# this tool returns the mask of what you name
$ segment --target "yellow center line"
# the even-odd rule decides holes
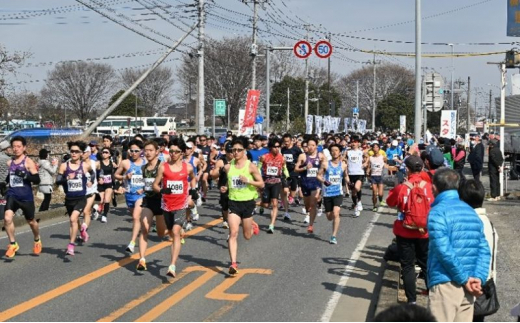
[[[135,254],[130,257],[125,258],[101,268],[81,277],[60,286],[33,298],[18,305],[12,307],[0,313],[0,322],[6,321],[60,296],[107,274],[125,266],[139,259],[139,254]],[[205,224],[190,231],[185,234],[185,237],[192,236],[201,232],[222,222],[222,219],[216,219]],[[171,242],[162,242],[148,249],[146,253],[147,256],[163,249],[171,245]]]

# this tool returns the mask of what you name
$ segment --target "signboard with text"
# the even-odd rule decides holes
[[[443,137],[448,138],[455,139],[457,130],[457,111],[455,110],[442,110],[441,119],[440,132],[440,136]]]

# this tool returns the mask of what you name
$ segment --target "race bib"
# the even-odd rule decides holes
[[[293,163],[294,159],[293,160],[293,155],[291,154],[285,154],[284,156],[287,163]]]
[[[372,168],[373,170],[377,170],[381,169],[381,166],[383,165],[379,164],[372,164]]]
[[[182,181],[167,181],[167,187],[171,189],[172,193],[172,194],[177,195],[183,194],[184,190]]]
[[[341,185],[341,176],[339,175],[330,175],[329,178],[330,183],[333,185]]]
[[[232,188],[237,189],[242,189],[246,187],[246,184],[243,182],[242,181],[239,176],[236,176],[232,177]]]
[[[266,175],[271,176],[277,176],[278,174],[278,167],[267,167],[266,171]]]
[[[145,186],[144,179],[142,175],[133,174],[131,178],[131,185],[135,187],[140,187]]]
[[[319,168],[312,168],[307,170],[307,177],[317,177],[318,169]]]
[[[154,178],[145,178],[144,181],[144,190],[147,191],[152,191],[153,189],[153,184],[155,180]]]
[[[204,161],[207,162],[208,160],[208,155],[203,155]]]
[[[360,160],[359,156],[351,156],[350,158],[353,163],[358,163]]]
[[[23,187],[24,185],[23,180],[24,179],[16,175],[12,172],[10,174],[10,186],[11,188],[18,187]]]
[[[68,187],[68,191],[71,192],[78,192],[83,190],[83,184],[81,179],[70,179],[67,181]]]
[[[102,178],[104,182],[104,184],[108,184],[112,183],[112,176],[110,175],[103,175]]]

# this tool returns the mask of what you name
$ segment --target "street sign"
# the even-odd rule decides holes
[[[294,45],[293,50],[294,54],[299,58],[300,58],[304,59],[309,57],[312,53],[312,48],[311,44],[307,41],[305,40],[301,40]]]
[[[354,117],[359,117],[359,109],[358,107],[354,107],[352,108],[353,116]]]
[[[226,116],[226,101],[222,99],[218,100],[214,100],[214,112],[215,116]]]
[[[321,40],[315,45],[314,49],[315,53],[319,58],[323,58],[324,59],[330,57],[332,53],[333,49],[331,44],[326,40]]]
[[[255,123],[258,124],[262,124],[264,121],[264,117],[260,115],[257,115],[256,118]]]
[[[429,73],[424,76],[424,93],[423,91],[424,100],[423,101],[428,112],[437,112],[441,110],[443,106],[444,100],[443,80],[442,76],[438,73]]]

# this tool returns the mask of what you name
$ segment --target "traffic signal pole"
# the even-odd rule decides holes
[[[415,85],[415,103],[414,126],[415,142],[419,143],[421,136],[421,109],[422,105],[421,98],[421,86],[422,82],[421,77],[421,0],[416,0],[416,35],[415,40],[416,58]]]

